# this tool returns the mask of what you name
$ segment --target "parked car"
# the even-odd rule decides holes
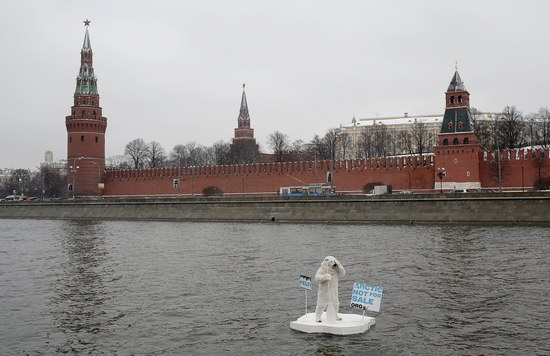
[[[483,193],[496,192],[496,190],[492,189],[483,188],[479,188],[474,192],[479,193]]]
[[[4,200],[7,202],[20,201],[22,201],[26,199],[26,196],[20,195],[7,195]]]
[[[452,194],[458,193],[456,194],[461,193],[467,193],[469,192],[465,189],[454,189],[448,192]]]
[[[404,190],[400,191],[396,194],[405,195],[413,194],[413,192],[408,190],[407,190]]]

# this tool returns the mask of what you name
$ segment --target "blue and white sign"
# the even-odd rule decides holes
[[[351,302],[350,306],[353,307],[365,310],[379,312],[383,291],[383,287],[379,286],[372,285],[360,283],[354,283],[352,293]]]
[[[304,275],[300,275],[299,278],[299,286],[303,288],[311,290],[312,288],[312,281],[310,277]]]

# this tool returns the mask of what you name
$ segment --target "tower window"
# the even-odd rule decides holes
[[[96,112],[94,109],[93,113],[93,117],[96,118]]]
[[[95,136],[95,142],[98,143],[98,138],[99,137]]]
[[[450,98],[450,102],[451,104],[454,103],[454,96],[451,96]]]
[[[443,141],[443,145],[448,145],[448,139],[445,138]]]
[[[448,128],[451,129],[453,129],[454,125],[453,126],[453,122],[449,122],[448,124]]]
[[[81,135],[81,142],[84,142],[84,135]]]
[[[461,120],[458,124],[458,129],[462,129],[463,127],[464,126],[462,121]]]
[[[453,145],[458,145],[459,141],[458,138],[454,138],[453,141]]]
[[[462,103],[462,97],[460,94],[458,97],[458,102],[461,103]]]
[[[469,140],[466,136],[466,138],[464,138],[463,143],[465,144],[469,144]]]
[[[92,100],[92,105],[95,105],[95,101]]]
[[[85,111],[83,110],[82,110],[82,117],[83,119],[85,115]]]
[[[69,143],[72,143],[72,137],[69,137]]]

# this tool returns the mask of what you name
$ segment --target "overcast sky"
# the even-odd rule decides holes
[[[313,136],[357,118],[411,114],[436,114],[444,111],[444,93],[453,74],[455,60],[471,97],[472,105],[483,111],[498,111],[507,105],[515,105],[526,114],[550,105],[550,1],[443,1],[292,0],[146,1],[127,0],[107,1],[10,1],[2,1],[0,16],[0,117],[2,121],[0,143],[0,168],[34,168],[43,162],[45,150],[53,150],[55,160],[66,158],[66,139],[65,116],[70,114],[85,29],[82,20],[91,19],[90,35],[103,115],[108,118],[106,156],[123,154],[125,144],[136,138],[159,141],[168,152],[177,144],[193,141],[205,145],[221,140],[229,141],[237,124],[242,88],[245,82],[252,126],[258,141],[267,152],[267,136],[277,129],[294,139],[310,140]]]

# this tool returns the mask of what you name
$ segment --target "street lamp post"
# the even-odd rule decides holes
[[[521,166],[521,191],[524,192],[525,190],[525,185],[523,179],[523,166]]]
[[[72,195],[73,201],[75,198],[75,190],[76,192],[75,185],[75,178],[77,171],[80,167],[76,165],[76,161],[77,159],[76,157],[73,161],[73,165],[68,168],[70,168],[73,175],[72,180]]]
[[[443,193],[442,182],[444,176],[446,176],[446,173],[445,168],[438,168],[438,172],[437,174],[440,180],[440,192]]]

